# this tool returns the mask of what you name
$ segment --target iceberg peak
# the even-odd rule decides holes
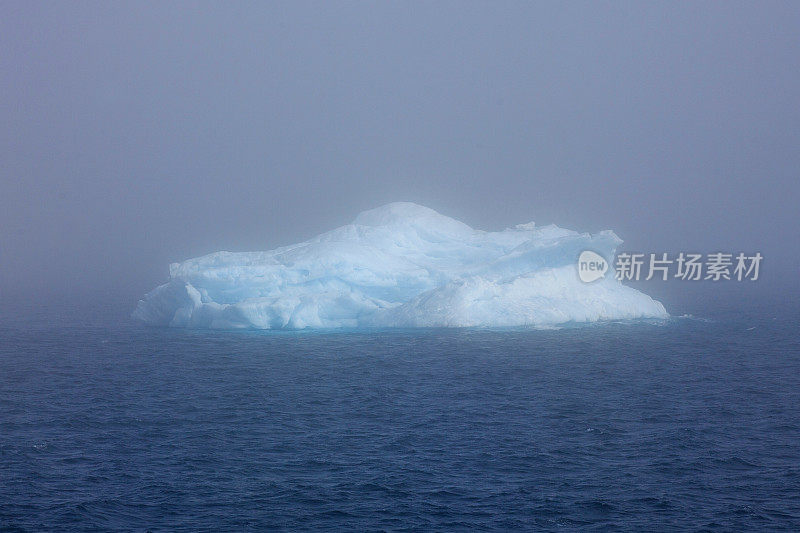
[[[621,240],[609,230],[595,234],[579,233],[554,226],[536,227],[532,222],[499,232],[480,231],[426,207],[408,202],[396,202],[360,213],[352,223],[297,244],[265,252],[218,252],[170,265],[170,281],[154,289],[141,300],[132,316],[148,324],[177,327],[281,329],[353,327],[500,326],[546,326],[568,322],[667,317],[662,304],[608,276],[589,285],[579,280],[575,262],[582,251],[591,250],[611,261]]]
[[[455,222],[463,224],[449,217],[442,215],[434,210],[411,202],[394,202],[362,212],[356,218],[353,223],[358,225],[375,226],[390,225],[414,222],[422,220],[438,220],[446,223]]]
[[[439,233],[457,234],[466,235],[476,231],[466,224],[441,214],[430,208],[409,202],[395,202],[360,213],[351,224],[359,226],[400,228],[401,227],[424,228],[430,231],[435,229]]]

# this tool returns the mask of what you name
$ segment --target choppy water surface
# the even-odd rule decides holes
[[[660,324],[617,324],[550,331],[425,330],[363,333],[226,333],[149,329],[134,324],[0,329],[0,527],[28,530],[112,529],[457,529],[510,529],[737,530],[800,529],[800,347],[796,315],[746,317],[734,313],[712,321],[684,318]]]

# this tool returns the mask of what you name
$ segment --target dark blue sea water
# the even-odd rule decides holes
[[[0,529],[7,530],[411,530],[551,530],[708,531],[800,530],[800,317],[793,303],[766,304],[754,310],[743,303],[725,312],[658,323],[629,323],[546,331],[438,330],[316,333],[199,332],[142,328],[125,320],[99,324],[45,325],[7,324],[0,329]]]

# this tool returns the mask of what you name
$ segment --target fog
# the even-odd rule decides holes
[[[797,232],[800,179],[800,3],[493,3],[483,2],[195,3],[3,2],[0,14],[0,297],[26,296],[42,302],[55,295],[113,296],[131,308],[137,297],[166,280],[168,263],[219,250],[263,250],[299,241],[351,221],[358,212],[392,201],[415,201],[481,229],[497,229],[523,222],[552,223],[582,231],[614,229],[631,249],[642,251],[762,252],[762,283],[797,289],[800,257]]]

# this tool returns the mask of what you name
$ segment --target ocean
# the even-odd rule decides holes
[[[737,304],[718,311],[655,322],[615,323],[548,330],[457,329],[313,332],[221,332],[146,328],[126,319],[55,324],[6,321],[0,328],[0,529],[7,531],[134,530],[142,531],[381,530],[705,531],[800,530],[800,314],[796,305],[777,300],[757,306]]]

